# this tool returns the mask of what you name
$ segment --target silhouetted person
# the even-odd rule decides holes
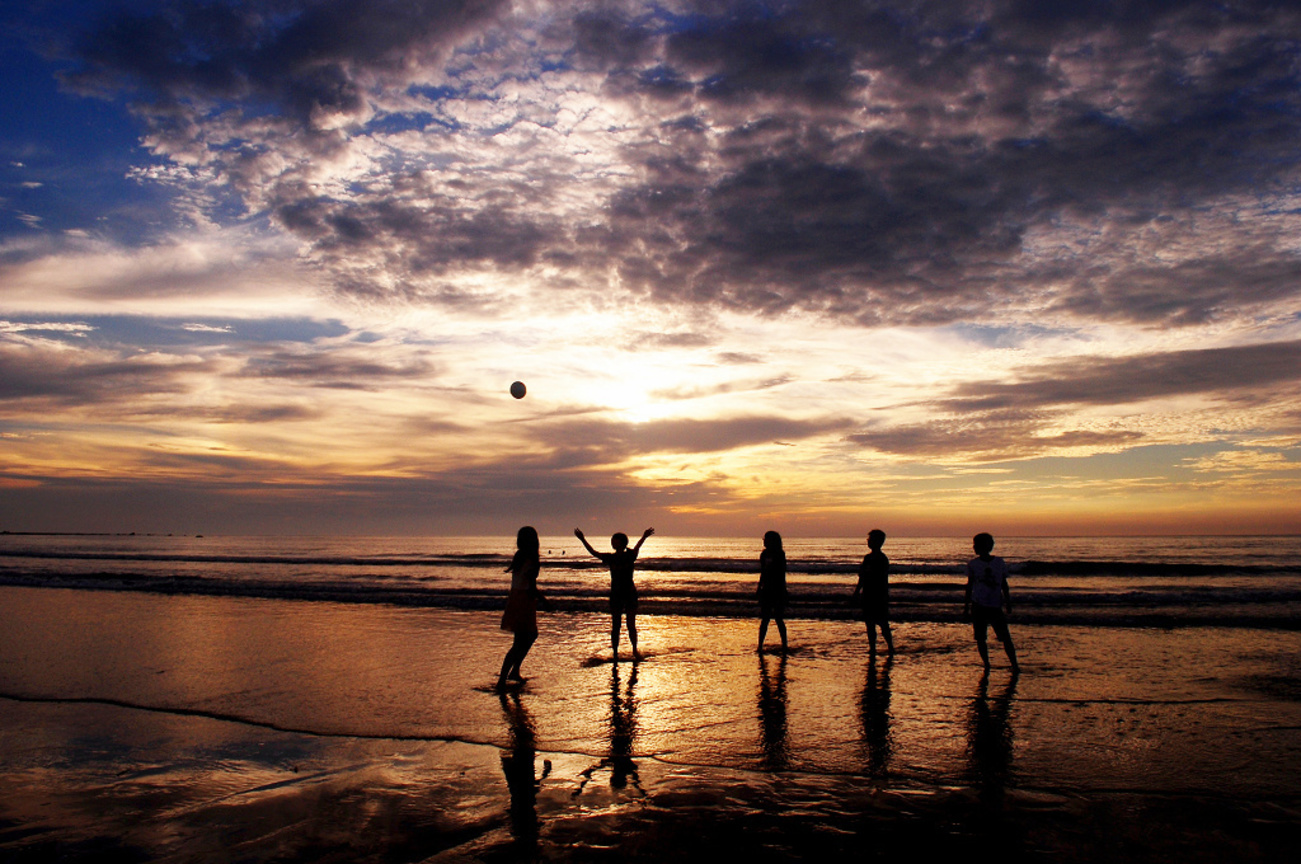
[[[852,597],[860,602],[869,640],[870,656],[876,654],[876,629],[879,628],[886,644],[888,655],[893,656],[894,650],[889,619],[889,587],[888,583],[889,559],[881,550],[887,536],[881,529],[874,529],[868,533],[867,541],[870,551],[863,559],[859,570],[858,581]]]
[[[641,547],[647,538],[655,533],[653,528],[647,528],[634,547],[628,549],[628,536],[620,532],[614,534],[611,539],[613,553],[600,553],[591,546],[580,529],[575,529],[574,533],[589,553],[598,558],[610,568],[611,582],[610,606],[612,615],[611,638],[613,658],[617,664],[621,617],[626,617],[628,634],[635,660],[642,659],[637,646],[637,635],[635,619],[637,608],[637,593],[633,578],[635,562]]]
[[[786,560],[780,534],[775,531],[767,531],[763,537],[764,548],[760,556],[760,576],[757,591],[761,614],[757,652],[763,652],[770,619],[775,620],[780,636],[783,654],[788,651],[787,634],[784,618],[787,603]]]
[[[758,706],[762,730],[763,766],[771,770],[785,770],[789,766],[787,736],[786,658],[784,654],[779,658],[775,678],[770,677],[767,656],[760,656],[760,682],[758,698]]]
[[[551,772],[551,762],[545,759],[542,778],[537,778],[535,772],[535,733],[530,715],[522,704],[518,694],[507,695],[503,693],[499,695],[503,712],[508,724],[509,750],[501,753],[501,764],[511,798],[510,811],[512,832],[518,842],[536,841],[538,822],[536,811],[536,797],[541,783]]]
[[[496,687],[501,690],[508,681],[523,682],[520,667],[538,635],[536,611],[540,603],[546,609],[547,602],[537,589],[536,582],[540,566],[538,534],[534,528],[526,525],[517,532],[517,550],[507,571],[512,574],[511,587],[500,628],[515,633],[514,641],[503,662]]]
[[[1001,557],[991,555],[995,540],[989,533],[979,533],[973,539],[973,549],[978,555],[968,563],[963,617],[971,620],[979,653],[986,670],[990,668],[987,643],[987,629],[991,626],[1002,643],[1014,674],[1019,672],[1015,648],[1009,632],[1006,614],[1010,614],[1011,606],[1006,564]]]

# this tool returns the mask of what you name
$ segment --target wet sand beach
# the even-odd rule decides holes
[[[528,683],[501,696],[490,687],[509,640],[492,613],[279,600],[0,587],[0,855],[11,861],[84,860],[210,861],[649,860],[749,855],[757,860],[797,860],[811,856],[997,855],[1007,860],[1281,860],[1301,837],[1301,635],[1294,631],[1188,627],[1171,630],[1012,624],[1026,672],[1014,679],[999,663],[984,677],[966,626],[908,621],[897,626],[898,657],[870,659],[860,625],[850,621],[792,621],[790,657],[755,655],[755,620],[646,615],[640,623],[646,662],[609,664],[608,617],[586,612],[543,616],[541,638],[523,667]]]

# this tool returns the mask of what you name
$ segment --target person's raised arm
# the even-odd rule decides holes
[[[633,552],[635,553],[639,552],[640,548],[647,538],[655,533],[653,528],[647,528],[633,548]]]
[[[578,538],[589,553],[594,556],[600,558],[601,556],[591,545],[586,539],[581,529],[576,528],[574,531],[575,536]]]

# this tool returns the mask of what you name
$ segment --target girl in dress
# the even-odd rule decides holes
[[[540,566],[538,534],[533,527],[525,526],[517,532],[517,550],[510,565],[506,570],[512,574],[511,588],[500,627],[515,634],[514,641],[503,662],[497,684],[498,689],[505,688],[507,681],[524,682],[519,668],[538,635],[536,611],[539,605],[547,609],[549,605],[537,589],[536,582]]]

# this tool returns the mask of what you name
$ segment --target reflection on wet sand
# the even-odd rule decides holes
[[[991,696],[989,692],[989,674],[981,676],[969,709],[968,724],[968,772],[984,800],[994,805],[1000,801],[1010,778],[1013,754],[1013,729],[1008,719],[1018,679],[1016,675],[1011,676],[1000,693]]]
[[[880,778],[887,776],[894,745],[891,730],[890,703],[891,699],[890,676],[894,660],[892,655],[878,668],[876,657],[872,656],[866,671],[865,681],[860,700],[860,712],[862,727],[862,742],[866,751],[867,770],[870,776]]]
[[[509,750],[501,753],[501,764],[511,798],[510,811],[511,831],[517,843],[536,845],[539,823],[536,810],[537,792],[551,770],[550,760],[544,760],[543,774],[539,779],[535,773],[536,750],[535,743],[535,729],[531,716],[523,704],[518,693],[502,693],[499,698],[508,727]]]
[[[597,772],[606,768],[610,768],[610,786],[614,789],[626,789],[630,779],[634,788],[639,792],[643,792],[636,764],[632,757],[637,730],[636,712],[638,703],[635,691],[637,680],[637,665],[633,666],[628,678],[626,689],[621,687],[618,663],[611,665],[611,675],[609,733],[609,756],[598,763],[580,772],[583,779],[574,795],[579,795]]]
[[[776,661],[775,676],[770,675],[768,655],[759,654],[760,674],[758,697],[758,708],[762,734],[761,747],[763,755],[762,766],[771,770],[786,770],[789,764],[786,717],[787,704],[786,687],[786,654],[781,654]]]

